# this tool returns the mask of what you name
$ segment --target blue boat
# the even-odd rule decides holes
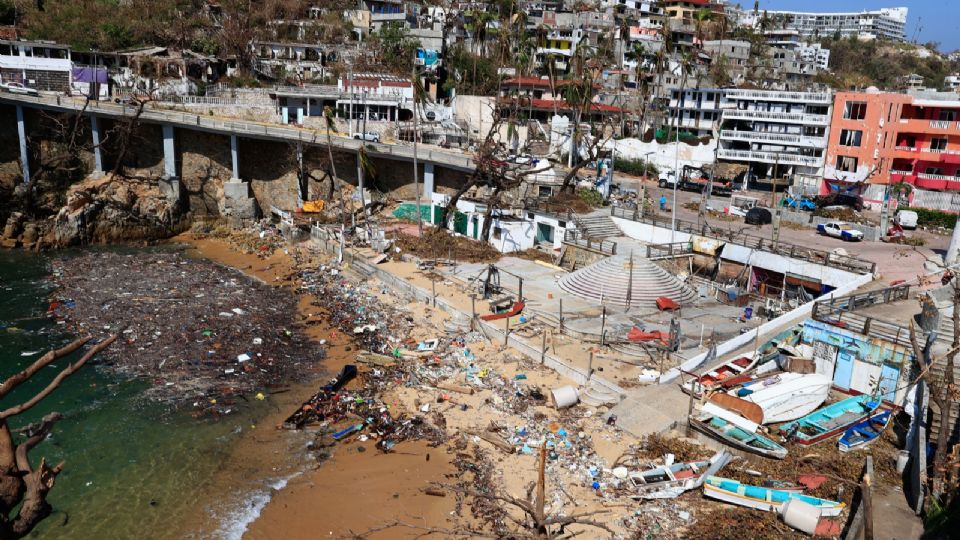
[[[877,439],[886,427],[892,416],[892,412],[888,410],[876,414],[854,425],[847,429],[839,441],[838,446],[840,451],[846,452],[867,446]]]
[[[788,453],[787,449],[755,431],[759,428],[756,424],[748,425],[749,421],[745,420],[740,421],[742,425],[737,425],[734,414],[723,414],[722,410],[708,409],[692,415],[688,418],[690,426],[696,430],[713,437],[730,446],[766,457],[777,459],[784,459]]]
[[[832,501],[794,492],[774,489],[758,486],[743,484],[738,481],[714,476],[710,476],[704,482],[704,495],[713,498],[739,505],[767,511],[781,511],[785,503],[793,498],[812,505],[820,509],[822,516],[836,516],[840,514],[846,505],[842,502]]]
[[[867,395],[861,395],[845,399],[822,408],[794,421],[781,425],[779,429],[786,439],[805,445],[811,445],[838,435],[853,425],[863,421],[879,407],[880,402]]]

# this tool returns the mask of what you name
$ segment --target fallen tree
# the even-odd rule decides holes
[[[37,525],[51,514],[53,508],[46,500],[47,495],[53,487],[57,476],[63,468],[63,463],[50,467],[43,458],[35,469],[31,464],[28,453],[49,435],[55,423],[63,417],[59,412],[48,413],[40,422],[33,423],[16,430],[10,430],[9,420],[29,410],[57,389],[64,380],[75,373],[97,354],[111,345],[118,336],[114,334],[88,349],[79,360],[67,365],[42,389],[25,401],[5,408],[0,413],[0,538],[9,539],[22,538],[30,534]],[[0,383],[0,400],[6,397],[16,388],[56,361],[77,351],[93,338],[85,337],[76,340],[62,348],[48,352],[26,368]],[[15,441],[14,434],[20,435],[20,442]]]

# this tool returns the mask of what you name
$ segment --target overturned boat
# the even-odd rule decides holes
[[[731,395],[759,405],[763,412],[762,424],[766,424],[788,422],[802,417],[814,411],[826,400],[832,385],[832,380],[828,377],[818,374],[803,374],[788,372],[746,383],[741,389],[729,391]]]
[[[794,492],[744,484],[735,480],[712,476],[706,479],[704,485],[704,495],[709,497],[739,505],[766,511],[774,511],[781,512],[785,504],[792,499],[800,500],[819,509],[821,516],[838,516],[845,507],[844,503],[819,498]]]
[[[760,424],[722,406],[709,402],[704,404],[700,411],[690,416],[688,420],[692,428],[716,439],[732,447],[773,459],[784,459],[788,453],[787,449],[765,436],[759,433]],[[747,407],[757,405],[745,402]],[[735,400],[732,396],[725,396]]]

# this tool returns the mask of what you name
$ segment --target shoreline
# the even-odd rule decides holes
[[[269,396],[276,408],[253,429],[245,429],[220,467],[207,491],[211,495],[192,515],[180,520],[179,535],[184,538],[275,538],[280,532],[287,538],[314,538],[325,528],[337,538],[413,516],[420,525],[443,524],[456,503],[455,497],[434,497],[421,492],[431,482],[440,482],[454,472],[451,455],[441,447],[431,449],[424,440],[401,443],[392,454],[381,454],[371,442],[332,447],[326,459],[314,459],[306,446],[316,438],[312,430],[294,431],[279,429],[279,424],[317,390],[318,383],[354,360],[358,349],[353,340],[330,325],[325,313],[313,305],[313,297],[290,290],[297,298],[303,332],[314,342],[326,341],[327,356],[316,368],[316,378],[310,382],[290,384],[288,392]],[[289,288],[295,285],[296,266],[292,256],[283,249],[266,258],[241,252],[224,240],[207,238],[197,239],[187,232],[171,240],[188,246],[203,258],[233,268],[270,285]],[[422,536],[422,530],[393,530],[372,534],[371,539]],[[321,484],[325,489],[312,489]]]

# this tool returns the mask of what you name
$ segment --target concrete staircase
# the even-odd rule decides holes
[[[600,240],[624,235],[608,214],[602,215],[593,215],[577,218],[577,223],[580,230],[584,237],[593,240]]]
[[[662,296],[668,297],[681,304],[695,300],[697,293],[662,268],[642,257],[633,257],[633,267],[631,272],[629,256],[617,255],[602,260],[565,276],[558,283],[559,287],[566,292],[588,299],[624,306],[628,306],[628,290],[630,294],[629,305],[639,307],[654,307],[656,298]]]

